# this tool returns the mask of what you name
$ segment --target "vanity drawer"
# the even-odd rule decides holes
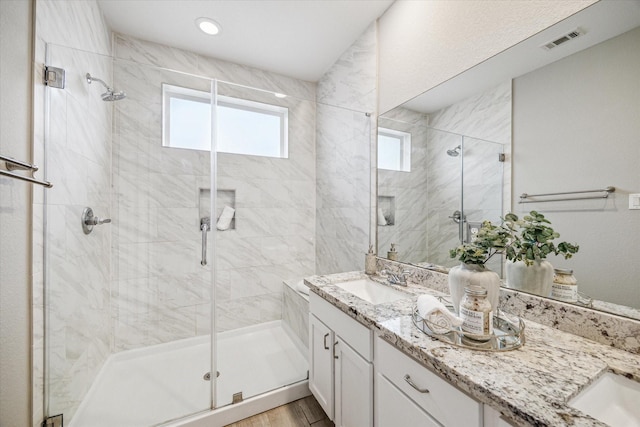
[[[375,347],[375,365],[378,373],[385,377],[424,410],[445,427],[456,427],[463,426],[467,427],[482,426],[482,404],[476,401],[425,367],[403,353],[390,344],[376,336]],[[427,392],[416,391],[416,388],[429,390]],[[413,383],[415,387],[408,383]]]

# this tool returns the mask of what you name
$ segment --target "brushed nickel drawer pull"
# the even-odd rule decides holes
[[[323,341],[324,339],[324,348],[325,350],[329,350],[330,348],[328,347],[326,339],[328,338],[330,334],[328,333],[327,332],[324,336]]]
[[[409,375],[410,374],[406,374],[404,377],[404,380],[413,388],[421,393],[429,393],[429,391],[427,388],[421,389],[417,386],[414,384]]]

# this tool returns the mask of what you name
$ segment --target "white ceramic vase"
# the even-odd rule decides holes
[[[552,288],[554,273],[554,268],[548,261],[537,259],[532,265],[528,266],[522,261],[511,262],[507,261],[505,266],[506,280],[506,287],[546,297],[550,296]]]
[[[459,308],[460,302],[464,294],[464,288],[470,285],[476,285],[484,287],[488,293],[487,297],[491,304],[493,312],[496,312],[499,303],[500,283],[500,278],[498,274],[492,271],[487,269],[482,265],[462,263],[458,266],[453,267],[449,270],[448,279],[449,288],[453,305],[457,314],[459,314]]]

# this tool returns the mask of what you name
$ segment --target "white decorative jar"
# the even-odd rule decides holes
[[[551,293],[554,275],[554,268],[547,260],[536,259],[531,266],[526,265],[524,261],[506,262],[505,268],[506,278],[506,286],[509,288],[523,291],[529,293],[535,294],[540,296],[549,297]]]
[[[498,274],[488,269],[483,265],[462,263],[458,266],[453,267],[449,270],[448,279],[449,288],[453,305],[456,313],[460,314],[460,302],[464,294],[464,288],[471,285],[480,286],[487,290],[487,298],[491,304],[493,311],[497,311],[499,301],[500,285],[500,278]]]
[[[578,301],[578,290],[577,281],[571,269],[555,269],[551,296],[559,301],[570,302],[574,303]]]

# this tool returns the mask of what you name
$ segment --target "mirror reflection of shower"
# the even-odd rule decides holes
[[[451,149],[447,150],[447,155],[452,156],[450,157],[455,157],[459,156],[460,152],[458,151],[461,149],[461,145],[459,145],[453,149]]]
[[[98,78],[92,76],[88,72],[85,77],[86,77],[87,83],[91,84],[93,81],[98,82],[102,84],[106,88],[106,92],[101,95],[103,101],[117,101],[125,98],[127,94],[123,91],[116,92],[113,88],[108,85],[102,80]]]

